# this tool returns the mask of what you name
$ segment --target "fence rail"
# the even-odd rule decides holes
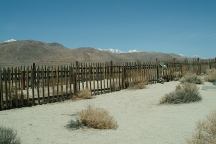
[[[126,63],[115,63],[111,62],[107,63],[82,63],[76,62],[70,65],[62,66],[36,66],[34,63],[32,66],[24,67],[14,67],[0,68],[0,110],[43,104],[60,101],[63,101],[72,97],[82,90],[86,88],[90,89],[92,95],[96,95],[116,91],[127,88],[129,83],[138,80],[144,80],[150,83],[155,83],[162,78],[169,81],[181,76],[188,71],[200,74],[206,71],[206,69],[216,68],[216,60],[208,60],[202,61],[198,60],[190,62],[176,62],[174,58],[173,62],[163,63],[159,62],[157,59],[155,63],[128,62]]]

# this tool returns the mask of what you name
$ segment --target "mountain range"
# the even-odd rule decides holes
[[[120,62],[143,61],[148,62],[157,60],[156,58],[162,61],[166,61],[173,60],[174,57],[178,60],[182,60],[186,58],[176,54],[169,54],[158,52],[136,52],[135,50],[130,52],[124,53],[118,50],[114,49],[100,49],[88,47],[74,48],[67,48],[61,44],[57,43],[48,43],[39,41],[29,40],[18,40],[20,41],[13,40],[0,43],[0,66],[11,66],[26,65],[30,65],[35,62],[38,65],[54,65],[69,64],[76,61],[85,62],[109,62],[107,61]]]

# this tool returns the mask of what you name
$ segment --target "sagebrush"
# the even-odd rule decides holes
[[[135,80],[130,82],[129,83],[129,87],[127,88],[132,89],[142,89],[146,88],[147,82],[143,80]]]
[[[163,97],[161,98],[160,103],[161,104],[167,103],[174,104],[183,103],[187,103],[199,101],[202,99],[199,92],[199,88],[194,84],[190,83],[182,83],[184,84],[178,85],[175,90],[176,91],[170,92],[172,93],[167,94]]]
[[[131,77],[131,80],[127,82],[128,88],[131,89],[142,89],[146,88],[146,86],[148,83],[147,79],[144,77],[142,72],[138,71],[137,71],[133,73]]]
[[[207,76],[205,78],[206,81],[212,82],[216,82],[216,69],[211,69],[207,70]]]
[[[197,126],[193,135],[192,138],[187,141],[188,144],[216,144],[216,112],[214,112],[209,115],[208,116],[206,120],[198,122]]]
[[[20,140],[18,137],[17,139],[17,135],[16,131],[10,128],[2,127],[0,127],[0,144],[20,144]]]
[[[79,120],[83,125],[91,128],[100,129],[116,129],[118,127],[117,123],[112,116],[110,116],[109,112],[107,110],[100,108],[94,108],[90,106],[88,106],[88,108],[83,110],[80,112],[79,113]]]
[[[202,84],[203,82],[201,78],[195,74],[191,73],[187,73],[187,74],[183,76],[180,80],[180,82],[185,83],[185,82],[190,83],[198,84]]]
[[[87,88],[86,88],[82,90],[81,90],[76,94],[74,98],[77,99],[91,99],[92,97],[91,92],[92,91]]]
[[[67,126],[69,128],[74,130],[77,129],[83,128],[85,126],[79,121],[81,120],[76,119],[78,120],[71,120]]]
[[[114,81],[113,80],[110,84],[110,87],[112,91],[116,91],[119,90],[119,83],[118,83]]]

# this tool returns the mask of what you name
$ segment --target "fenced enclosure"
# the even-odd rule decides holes
[[[83,89],[89,89],[92,95],[96,95],[116,91],[127,88],[129,83],[139,80],[148,82],[149,83],[157,83],[161,78],[169,81],[182,76],[187,72],[191,72],[199,74],[204,73],[207,69],[216,68],[216,59],[212,60],[199,60],[199,59],[192,61],[176,62],[175,59],[171,62],[162,63],[157,60],[153,63],[134,62],[120,63],[106,62],[108,63],[82,63],[76,62],[70,65],[60,66],[36,66],[34,63],[32,66],[24,67],[14,67],[0,68],[0,110],[43,104],[63,101],[71,98]]]

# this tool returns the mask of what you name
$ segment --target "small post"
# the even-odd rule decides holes
[[[214,63],[214,68],[216,68],[216,58],[215,56]]]
[[[74,80],[74,94],[76,95],[78,91],[77,86],[77,78],[79,67],[79,63],[77,60],[75,63],[76,68],[75,66]]]
[[[113,63],[114,62],[110,61],[110,91],[112,92],[113,91],[112,84],[113,80],[112,82],[113,78]]]
[[[159,62],[157,58],[156,59],[156,63],[157,75],[157,82],[158,82],[160,78],[159,71]]]
[[[185,60],[186,71],[189,71],[189,63],[187,57]]]
[[[197,58],[198,71],[197,73],[198,75],[201,74],[201,67],[200,58]]]
[[[7,75],[8,72],[6,68],[4,68],[3,71],[4,82],[5,94],[6,104],[6,108],[9,108],[8,103],[8,99],[9,101],[8,96],[8,73]]]
[[[127,82],[126,77],[126,69],[127,63],[124,63],[122,66],[122,89],[125,89],[126,87],[126,80]]]
[[[210,70],[211,68],[211,59],[208,60],[209,68]]]
[[[31,78],[31,82],[32,94],[32,101],[33,103],[31,104],[35,105],[35,100],[34,97],[35,99],[34,94],[35,90],[34,92],[35,82],[35,75],[36,67],[34,62],[32,66]]]
[[[22,70],[21,73],[21,87],[23,91],[25,88],[25,67],[23,72]]]
[[[0,66],[0,110],[3,110],[4,106],[3,108],[3,94],[2,81],[2,68]]]
[[[177,77],[176,74],[176,68],[177,70],[176,65],[176,58],[173,58],[173,62],[174,70],[172,73],[172,77],[171,78],[172,80]]]

